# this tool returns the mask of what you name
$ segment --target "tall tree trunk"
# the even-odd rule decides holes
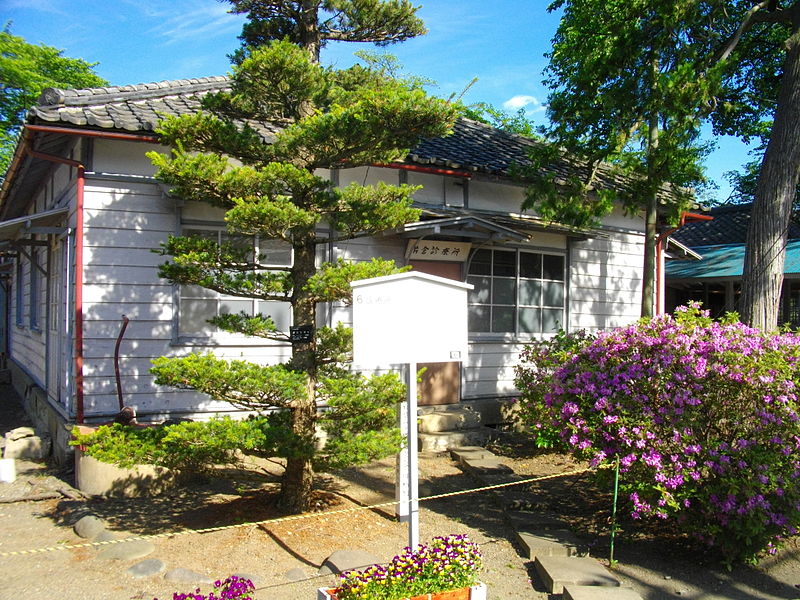
[[[654,295],[655,285],[659,282],[655,282],[656,266],[657,224],[657,210],[658,204],[656,188],[651,189],[648,185],[648,195],[645,213],[645,236],[643,274],[641,305],[641,316],[649,318],[654,317]],[[655,167],[654,163],[655,159],[654,153],[658,145],[659,127],[657,114],[650,118],[648,129],[648,172],[652,172]],[[653,178],[648,177],[649,181]]]
[[[311,460],[313,450],[317,409],[315,392],[317,381],[316,346],[315,337],[312,332],[310,341],[293,342],[291,366],[307,375],[307,384],[305,397],[297,401],[291,409],[291,426],[298,443],[293,456],[289,458],[282,482],[281,495],[281,506],[294,513],[305,512],[310,509],[314,475]],[[292,271],[293,287],[293,320],[296,327],[310,327],[313,333],[316,323],[316,302],[305,289],[308,280],[316,272],[316,241],[313,231],[295,232],[294,259]]]
[[[800,176],[800,70],[800,31],[795,23],[793,34],[787,43],[787,52],[775,116],[769,143],[763,159],[753,205],[747,237],[740,305],[740,314],[744,323],[763,330],[771,330],[777,327],[780,295],[783,278],[786,245],[791,208]]]

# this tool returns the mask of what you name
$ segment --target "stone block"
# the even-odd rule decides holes
[[[563,600],[643,600],[642,596],[630,588],[618,588],[595,586],[578,586],[569,584],[564,586],[563,596]]]
[[[464,446],[460,447],[454,447],[449,450],[452,459],[462,464],[467,460],[473,460],[491,458],[495,458],[495,456],[492,452],[481,446]]]
[[[480,415],[470,410],[455,411],[437,412],[422,415],[418,417],[418,428],[420,433],[434,433],[458,430],[469,429],[480,425]]]
[[[51,447],[50,438],[45,436],[32,435],[20,437],[6,437],[3,457],[8,458],[38,461],[44,460],[49,456]]]
[[[418,439],[419,443],[418,447],[419,451],[432,452],[445,452],[454,447],[469,445],[481,445],[496,437],[497,432],[490,428],[481,426],[471,429],[433,433],[419,433]]]
[[[561,519],[553,515],[547,513],[535,511],[506,509],[505,514],[506,521],[514,530],[536,532],[544,530],[557,530],[566,528],[566,523]]]
[[[570,531],[562,529],[535,532],[525,531],[515,531],[516,536],[523,550],[523,554],[528,558],[532,559],[543,556],[549,556],[571,557],[586,554],[586,546]]]
[[[587,557],[572,557],[540,556],[535,559],[534,566],[542,581],[547,592],[554,594],[562,594],[565,585],[620,587],[622,583],[597,561]]]

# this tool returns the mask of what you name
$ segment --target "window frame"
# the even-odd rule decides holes
[[[180,345],[241,345],[244,339],[248,345],[285,345],[285,342],[253,337],[227,332],[211,326],[207,333],[199,332],[183,332],[180,327],[184,317],[185,303],[192,300],[215,300],[217,304],[215,314],[219,315],[220,303],[225,301],[244,302],[250,302],[251,314],[256,314],[258,310],[258,304],[265,301],[259,299],[225,295],[215,291],[202,288],[207,297],[194,297],[185,295],[183,291],[185,284],[175,284],[173,293],[175,310],[173,322],[173,344]],[[184,236],[201,231],[217,233],[217,242],[222,241],[223,235],[227,233],[225,223],[190,220],[183,220],[176,235]],[[290,264],[268,264],[269,267],[282,268],[291,267],[294,259],[292,247],[288,246]],[[256,254],[260,251],[260,236],[240,236],[252,239],[253,250]],[[289,334],[289,327],[294,322],[289,301],[280,303],[287,305],[289,310],[287,327],[285,333]]]
[[[476,249],[470,257],[466,267],[465,281],[474,284],[474,278],[488,278],[489,300],[484,302],[473,302],[472,291],[468,297],[468,312],[475,306],[484,306],[489,308],[488,323],[492,328],[494,311],[497,306],[513,308],[514,327],[512,331],[482,331],[472,329],[470,313],[469,338],[477,340],[516,340],[545,339],[556,334],[559,329],[567,329],[568,322],[569,258],[568,250],[549,248],[533,248],[510,246],[490,246]],[[495,282],[502,279],[514,281],[514,305],[494,302]],[[514,277],[495,274],[495,252],[508,252],[514,254]],[[540,310],[538,332],[527,332],[521,330],[520,309],[528,308]],[[538,256],[540,277],[523,276],[520,266],[520,258],[523,253]],[[522,292],[521,281],[539,282],[539,304],[522,304]],[[545,278],[543,263],[546,255],[561,258],[561,279]],[[547,304],[544,297],[546,292],[544,284],[557,283],[562,284],[561,305]],[[482,251],[491,252],[489,274],[474,273],[473,268],[473,259]],[[542,310],[561,310],[561,316],[555,331],[545,331]]]
[[[24,328],[25,324],[24,315],[24,289],[23,285],[24,279],[24,269],[22,253],[18,251],[15,273],[15,282],[16,286],[15,295],[15,324],[17,327]]]
[[[39,249],[34,247],[30,253],[30,260],[29,279],[28,283],[29,289],[29,312],[28,316],[29,326],[32,331],[41,332],[40,316],[41,292],[41,279],[39,269],[40,268],[39,261]]]

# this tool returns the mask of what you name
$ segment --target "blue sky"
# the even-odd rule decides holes
[[[230,69],[227,55],[237,47],[243,18],[226,12],[229,5],[215,0],[0,0],[0,17],[4,23],[12,20],[12,32],[33,43],[43,43],[64,50],[66,55],[100,63],[95,72],[117,85],[224,74]],[[425,36],[386,49],[399,58],[406,72],[433,80],[438,85],[431,91],[441,96],[461,93],[474,77],[478,80],[464,95],[465,102],[485,102],[513,110],[524,105],[529,118],[544,123],[547,91],[541,82],[547,62],[545,55],[558,23],[558,15],[547,13],[547,0],[430,0],[419,10],[430,32]],[[707,162],[708,176],[721,187],[715,195],[723,200],[730,192],[722,173],[736,169],[747,159],[746,148],[735,139],[724,139]],[[342,66],[352,63],[354,51],[367,45],[338,43],[325,48],[322,61]]]

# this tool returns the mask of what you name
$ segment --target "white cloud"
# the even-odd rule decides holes
[[[240,32],[243,20],[242,16],[228,13],[226,6],[215,0],[201,0],[165,8],[142,8],[147,17],[161,21],[158,25],[150,29],[150,33],[165,39],[167,44],[182,42],[195,39],[206,39],[211,37],[236,35]]]
[[[516,95],[502,103],[503,107],[508,110],[518,110],[522,108],[530,107],[527,112],[539,112],[545,110],[545,107],[536,97],[528,95]]]

